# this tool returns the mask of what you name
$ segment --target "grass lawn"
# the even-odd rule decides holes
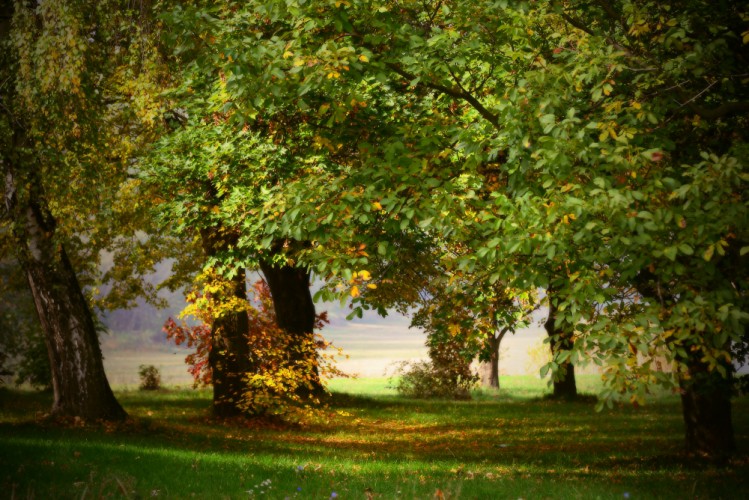
[[[745,453],[723,465],[687,458],[681,454],[683,427],[678,399],[670,395],[639,409],[628,406],[595,413],[593,403],[563,403],[540,399],[546,383],[533,377],[504,377],[501,394],[482,393],[469,402],[421,401],[399,398],[386,388],[386,379],[334,380],[329,423],[302,428],[278,428],[234,422],[216,422],[209,418],[210,392],[187,390],[165,390],[156,392],[120,391],[116,394],[133,419],[123,425],[51,425],[41,418],[51,402],[48,394],[0,389],[0,498],[297,498],[301,499],[434,498],[749,498],[749,462]],[[749,397],[734,400],[734,423],[740,450],[749,451]],[[580,387],[594,387],[594,380],[582,377]]]

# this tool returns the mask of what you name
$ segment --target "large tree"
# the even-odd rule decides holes
[[[107,276],[117,284],[103,300],[111,305],[128,303],[137,294],[150,291],[140,278],[154,263],[142,248],[142,238],[137,183],[128,182],[131,154],[148,138],[155,118],[149,104],[149,78],[141,78],[151,61],[146,30],[140,12],[133,12],[117,2],[98,2],[94,7],[84,2],[48,2],[29,5],[24,2],[4,2],[1,34],[2,52],[2,75],[0,133],[4,182],[4,230],[0,236],[10,238],[18,261],[26,276],[44,334],[51,367],[54,393],[53,414],[94,419],[122,419],[126,414],[114,397],[105,376],[90,297],[84,296],[83,285],[95,285],[102,280],[98,268],[100,251],[107,250],[115,254],[115,263]],[[133,258],[119,259],[122,254]]]

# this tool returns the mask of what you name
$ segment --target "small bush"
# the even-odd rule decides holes
[[[154,365],[139,365],[139,374],[141,382],[140,387],[141,390],[159,390],[161,383],[161,378],[159,370]]]
[[[37,389],[48,390],[52,389],[52,377],[47,348],[45,340],[41,333],[37,332],[31,334],[23,340],[21,345],[22,351],[21,356],[15,368],[15,384],[20,385],[24,383],[28,383],[33,387]]]
[[[470,399],[470,393],[478,378],[474,375],[462,376],[449,369],[441,369],[429,361],[420,361],[418,362],[402,362],[397,366],[394,376],[390,381],[389,386],[394,388],[401,396],[424,399],[439,398],[456,399]]]

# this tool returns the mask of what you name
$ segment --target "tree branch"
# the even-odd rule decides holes
[[[484,118],[497,129],[499,129],[499,121],[498,117],[483,106],[473,95],[458,87],[450,87],[434,82],[424,81],[419,83],[430,89],[437,91],[454,98],[463,100],[467,102]],[[396,73],[409,80],[416,80],[416,75],[409,73],[398,65],[394,63],[386,62],[386,66]]]
[[[714,108],[707,108],[689,103],[689,108],[691,109],[701,117],[708,120],[716,120],[725,117],[749,113],[749,101],[737,101],[723,104]]]

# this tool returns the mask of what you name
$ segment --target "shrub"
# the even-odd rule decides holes
[[[38,389],[49,390],[52,388],[52,376],[46,344],[42,333],[38,332],[34,332],[21,341],[21,355],[15,368],[15,381],[16,385],[20,385],[24,383],[28,383],[33,387]]]
[[[457,373],[448,367],[441,367],[430,361],[420,361],[416,362],[403,362],[399,364],[394,374],[398,378],[391,378],[390,384],[401,396],[424,399],[438,398],[459,399],[470,399],[470,392],[476,383],[478,377],[470,373]]]
[[[158,390],[161,385],[161,378],[159,370],[154,365],[139,365],[139,374],[141,382],[140,387],[141,390]]]

